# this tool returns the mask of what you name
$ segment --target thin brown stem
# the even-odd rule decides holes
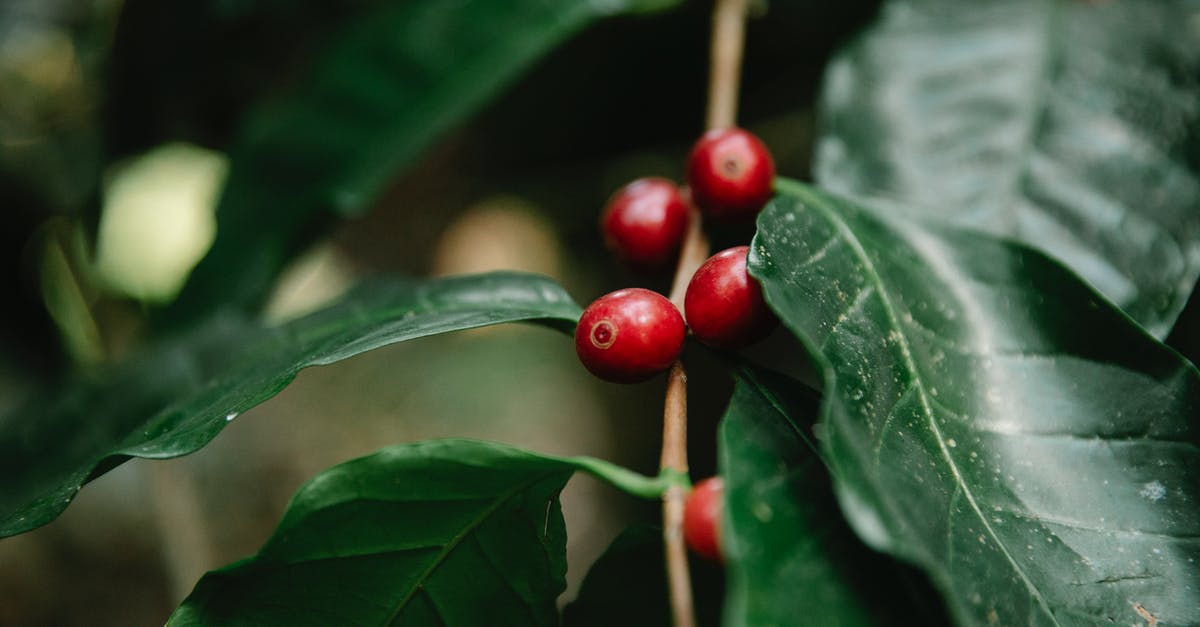
[[[706,125],[708,129],[732,127],[736,122],[737,101],[745,34],[745,21],[750,0],[716,0],[713,16],[711,71]],[[675,627],[695,627],[695,618],[688,561],[683,535],[683,521],[686,489],[674,483],[663,495],[663,507],[665,558],[673,623]],[[681,361],[676,361],[669,372],[665,399],[663,441],[660,465],[664,472],[686,477],[688,472],[687,449],[687,374]],[[702,228],[700,214],[693,206],[689,226],[681,251],[670,295],[671,300],[682,312],[685,292],[692,275],[708,256],[709,245]]]
[[[682,531],[686,490],[678,484],[674,484],[663,494],[664,544],[670,602],[674,627],[694,627],[695,620],[687,554]],[[664,471],[686,478],[688,472],[687,449],[687,376],[683,363],[677,359],[669,372],[664,407],[663,439],[660,467]],[[709,245],[701,227],[700,213],[692,207],[689,226],[681,252],[671,292],[671,300],[682,312],[684,295],[691,276],[708,255]]]
[[[709,253],[709,244],[702,228],[700,212],[692,205],[689,212],[689,224],[681,249],[669,297],[671,301],[682,312],[684,308],[684,298],[687,286],[695,272],[706,259]]]
[[[713,15],[713,28],[711,50],[711,66],[706,124],[708,129],[733,127],[736,123],[737,104],[745,36],[745,23],[750,0],[717,0]]]
[[[695,618],[687,554],[683,536],[684,507],[687,493],[683,487],[673,483],[663,496],[664,542],[670,603],[675,627],[695,627]],[[688,469],[686,443],[687,419],[686,383],[687,376],[681,361],[676,361],[670,370],[665,401],[663,440],[661,463],[662,469],[686,475]]]

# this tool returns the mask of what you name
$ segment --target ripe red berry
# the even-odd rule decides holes
[[[746,264],[749,246],[739,246],[722,251],[712,256],[699,267],[690,281],[685,295],[684,306],[687,323],[699,340],[712,346],[728,349],[737,349],[766,337],[777,326],[778,320],[764,302],[760,285],[747,273]]]
[[[658,293],[643,288],[626,288],[600,297],[584,310],[575,332],[576,351],[583,365],[597,377],[611,382],[628,383],[646,380],[671,366],[681,352],[686,332],[684,321],[677,308],[667,299]]]
[[[685,504],[683,527],[685,542],[692,551],[706,558],[716,561],[723,561],[720,545],[722,511],[723,507],[723,480],[719,477],[711,477],[697,483],[687,497]]]
[[[621,258],[635,267],[654,268],[667,264],[673,259],[683,240],[688,222],[688,208],[675,184],[663,178],[641,178],[623,187],[610,198],[601,219],[601,227],[606,244]]]
[[[708,131],[695,144],[689,156],[687,166],[687,181],[696,204],[710,216],[720,219],[750,218],[757,214],[772,195],[775,166],[770,152],[758,137],[740,128],[727,128]]]

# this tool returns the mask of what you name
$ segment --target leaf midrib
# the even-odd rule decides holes
[[[829,471],[832,477],[838,478],[838,474],[833,464],[826,458],[821,449],[792,419],[777,397],[764,385],[748,371],[742,371],[743,378],[759,396],[771,406],[778,414],[784,418],[783,423],[794,434],[798,437],[815,456]]]
[[[1033,595],[1046,616],[1057,626],[1061,626],[1037,587],[1020,567],[1006,545],[1002,542],[979,506],[973,493],[950,454],[943,436],[937,425],[925,386],[913,359],[905,329],[901,324],[888,290],[874,264],[856,236],[836,213],[827,208],[825,202],[798,185],[784,184],[788,191],[806,200],[810,206],[820,211],[836,229],[863,265],[867,278],[875,283],[879,297],[892,328],[897,331],[897,344],[918,395],[923,412],[938,444],[941,453],[952,473],[958,487],[988,534]]]
[[[415,596],[418,590],[424,589],[425,582],[443,565],[450,555],[470,534],[475,532],[483,523],[503,505],[515,496],[542,481],[552,478],[557,473],[551,472],[545,472],[508,490],[497,497],[494,503],[485,509],[448,542],[430,564],[416,579],[414,583],[404,596],[399,601],[390,614],[385,624],[392,624],[398,616]]]

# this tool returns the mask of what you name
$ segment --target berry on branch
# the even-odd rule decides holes
[[[596,376],[609,382],[628,383],[643,381],[669,368],[681,352],[686,333],[684,321],[677,308],[666,298],[655,292],[640,288],[626,288],[602,296],[585,309],[576,328],[575,343],[577,353],[584,366]]]
[[[647,269],[660,267],[672,261],[678,251],[685,234],[688,222],[688,208],[677,186],[669,180],[651,177],[636,180],[623,187],[610,198],[601,219],[601,227],[605,242],[619,257],[633,266]]]
[[[722,251],[709,258],[697,269],[686,290],[684,307],[687,323],[697,339],[711,346],[734,350],[765,338],[777,325],[778,319],[765,303],[760,286],[747,272],[746,263],[749,246],[739,246]]]
[[[714,561],[723,561],[720,545],[721,529],[721,520],[723,505],[723,480],[719,477],[711,477],[697,483],[687,497],[685,504],[683,526],[685,541],[691,550],[701,556]]]
[[[726,128],[707,131],[694,146],[687,161],[687,182],[696,205],[708,215],[716,219],[731,220],[753,218],[772,196],[775,168],[771,153],[758,137],[740,128]]]

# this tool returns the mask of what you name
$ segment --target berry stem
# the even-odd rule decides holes
[[[706,125],[709,130],[733,127],[736,123],[738,93],[745,36],[745,23],[750,0],[717,0],[714,8],[711,50],[711,64]]]
[[[711,66],[706,125],[708,130],[735,126],[740,75],[745,35],[745,23],[749,0],[715,0],[711,46]],[[665,557],[671,609],[674,627],[695,627],[695,622],[691,583],[683,531],[683,522],[687,491],[679,485],[673,483],[663,495],[663,510]],[[665,399],[662,454],[660,461],[661,472],[687,475],[687,376],[682,362],[677,360],[669,371]],[[687,234],[682,245],[669,299],[682,311],[687,286],[696,270],[709,256],[709,244],[702,229],[700,212],[692,204]]]
[[[566,458],[569,463],[599,479],[628,494],[644,499],[661,499],[668,489],[675,485],[685,490],[690,485],[686,476],[678,476],[672,473],[663,473],[656,477],[648,477],[602,459],[584,456]]]
[[[681,247],[669,297],[670,301],[682,312],[684,311],[684,301],[688,284],[695,272],[708,258],[710,247],[702,228],[702,215],[688,198],[689,214],[688,227]]]
[[[664,542],[670,603],[675,627],[694,627],[695,621],[690,576],[683,530],[683,524],[687,490],[680,485],[672,484],[663,495]],[[663,471],[687,473],[687,411],[686,388],[687,376],[681,361],[677,360],[669,371],[664,414],[663,443],[660,465]]]

